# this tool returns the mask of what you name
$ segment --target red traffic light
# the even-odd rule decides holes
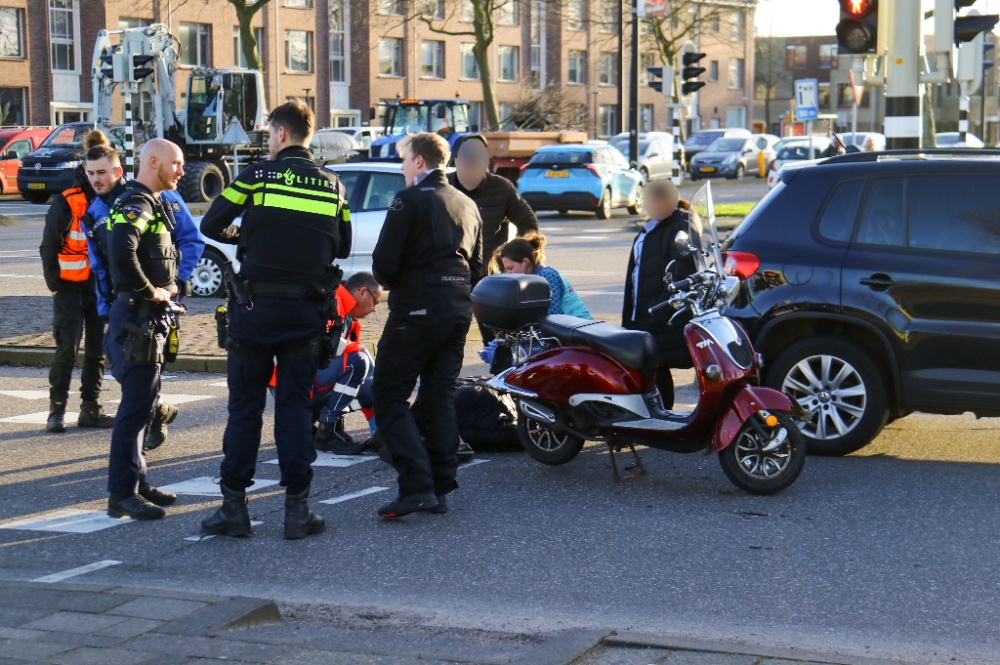
[[[859,18],[866,16],[877,9],[877,0],[840,0],[842,12],[850,16]]]

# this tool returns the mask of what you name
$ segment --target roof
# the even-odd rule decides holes
[[[584,144],[557,144],[555,145],[550,145],[542,146],[535,152],[552,151],[591,151],[596,147],[603,147],[601,146],[595,146]]]

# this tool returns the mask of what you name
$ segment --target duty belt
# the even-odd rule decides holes
[[[272,282],[266,282],[250,281],[250,289],[253,297],[266,297],[319,300],[322,297],[311,284],[303,284]]]

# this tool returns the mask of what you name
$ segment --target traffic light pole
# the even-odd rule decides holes
[[[921,24],[921,0],[894,0],[890,24],[891,34],[886,62],[886,83],[885,90],[886,100],[885,123],[886,147],[890,149],[911,149],[920,147],[922,131],[919,63]]]
[[[638,80],[639,58],[639,25],[638,0],[631,0],[631,43],[630,48],[631,54],[629,104],[629,160],[633,167],[637,167],[638,161],[639,134],[638,129]]]

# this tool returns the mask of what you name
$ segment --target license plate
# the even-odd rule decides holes
[[[45,183],[29,183],[28,186],[29,189],[44,189],[45,187]]]
[[[570,175],[568,171],[549,171],[545,174],[547,178],[568,178]]]
[[[709,173],[717,171],[715,167],[700,167],[700,172],[705,173]]]

